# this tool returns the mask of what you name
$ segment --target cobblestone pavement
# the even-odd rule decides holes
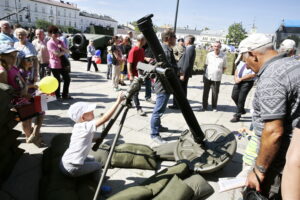
[[[80,61],[71,61],[72,65],[72,80],[70,88],[70,95],[75,98],[69,101],[59,102],[57,101],[49,103],[49,107],[41,130],[44,140],[48,145],[53,136],[62,133],[71,133],[73,123],[67,116],[67,109],[73,103],[79,101],[93,102],[98,104],[95,116],[98,116],[110,107],[116,98],[117,94],[113,89],[111,81],[106,79],[106,65],[99,65],[100,72],[86,72],[86,62]],[[192,108],[200,124],[219,124],[225,126],[233,132],[243,127],[249,128],[251,120],[249,112],[252,99],[251,99],[254,89],[252,89],[246,102],[247,114],[237,123],[232,123],[229,121],[232,117],[235,110],[234,102],[231,99],[231,93],[233,85],[233,76],[224,75],[222,80],[218,104],[218,112],[207,111],[205,112],[200,112],[203,88],[202,75],[195,75],[189,80],[188,98]],[[23,144],[19,145],[28,152],[20,159],[11,177],[3,187],[20,200],[37,199],[37,191],[40,174],[41,153],[43,148],[40,149],[31,144]],[[136,109],[130,109],[127,116],[119,141],[119,143],[127,142],[145,144],[153,147],[155,145],[150,138],[150,121],[152,110],[154,105],[144,100],[144,89],[143,87],[139,95],[141,102],[141,106],[147,114],[145,117],[137,115]],[[207,198],[208,200],[230,199],[234,200],[239,199],[240,195],[237,191],[218,193],[219,189],[217,184],[218,178],[230,177],[234,177],[242,171],[242,156],[247,140],[243,138],[238,141],[237,152],[232,160],[224,168],[217,172],[209,175],[204,175],[215,190],[214,194]],[[123,189],[137,184],[156,172],[150,170],[124,169],[115,168],[108,171],[109,180],[105,184],[113,186],[113,194]],[[187,127],[186,123],[180,111],[168,110],[162,118],[162,124],[170,129],[170,131],[161,135],[169,141],[175,141],[178,137]],[[106,140],[111,141],[116,133],[118,126],[118,122],[116,122]],[[161,168],[173,165],[175,162],[161,162]],[[122,90],[125,91],[127,87],[122,85]],[[21,126],[16,126],[20,130]],[[153,94],[153,100],[156,96]],[[126,81],[127,85],[130,82]]]

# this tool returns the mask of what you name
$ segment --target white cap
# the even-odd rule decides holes
[[[256,49],[272,43],[272,39],[266,35],[261,33],[256,33],[252,34],[240,42],[239,47],[239,53],[238,57],[235,62],[237,63],[241,58],[243,53],[249,52]]]
[[[69,109],[68,112],[69,117],[75,122],[78,122],[82,116],[84,114],[95,110],[97,105],[96,103],[95,103],[78,102],[73,104],[72,104]]]
[[[3,44],[1,44],[0,47],[0,54],[8,54],[13,52],[17,52],[19,51],[10,45],[6,43]]]
[[[295,41],[290,39],[285,39],[280,45],[279,51],[282,52],[287,52],[293,49],[295,49],[296,45]]]

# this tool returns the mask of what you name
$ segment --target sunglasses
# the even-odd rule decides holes
[[[31,62],[33,62],[33,58],[29,57],[30,58],[24,58],[24,61]]]

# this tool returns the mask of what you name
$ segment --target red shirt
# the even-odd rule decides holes
[[[133,76],[138,76],[137,63],[140,62],[144,62],[144,58],[145,56],[144,49],[142,48],[137,47],[139,46],[135,46],[130,50],[127,61],[132,64],[132,68]]]

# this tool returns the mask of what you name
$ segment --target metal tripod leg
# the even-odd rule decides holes
[[[106,161],[104,169],[99,182],[93,200],[97,200],[98,194],[99,196],[100,189],[101,187],[107,172],[110,162],[112,158],[113,153],[117,142],[121,132],[124,122],[126,118],[127,113],[129,109],[129,106],[127,106],[124,112],[120,122],[118,131],[115,137],[114,138],[112,145],[110,149],[110,150],[107,161]]]

